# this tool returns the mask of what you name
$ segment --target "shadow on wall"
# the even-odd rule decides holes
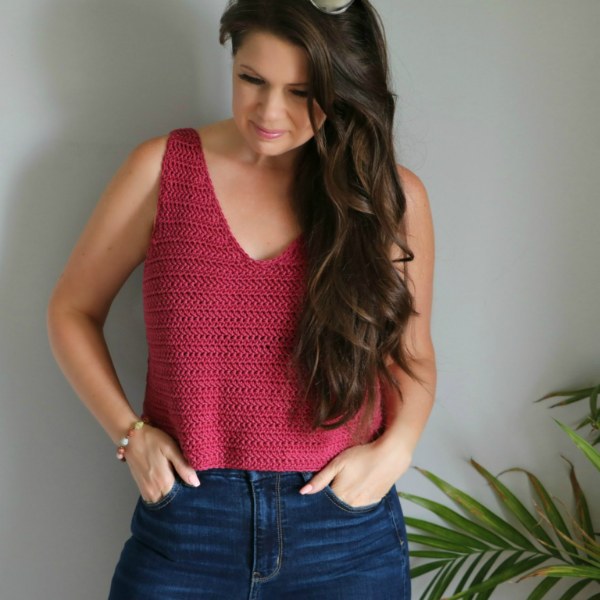
[[[126,537],[137,491],[127,469],[115,461],[112,443],[76,396],[57,367],[48,344],[45,316],[49,295],[87,219],[116,169],[138,143],[181,126],[222,118],[223,99],[229,95],[229,52],[218,44],[218,18],[226,1],[193,4],[140,0],[124,2],[58,0],[19,8],[26,25],[21,33],[33,39],[17,44],[14,72],[17,83],[29,92],[19,107],[24,136],[34,134],[29,118],[45,119],[11,181],[3,216],[7,226],[1,236],[0,301],[4,318],[1,340],[3,371],[10,374],[3,383],[0,451],[5,458],[0,469],[5,491],[0,496],[0,597],[80,599],[83,587],[89,600],[105,598],[118,551]],[[121,381],[135,409],[140,407],[145,383],[146,352],[141,300],[141,273],[140,269],[131,276],[114,303],[104,331]],[[210,48],[210,59],[202,49]]]

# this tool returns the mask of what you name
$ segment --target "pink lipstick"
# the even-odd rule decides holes
[[[271,140],[276,139],[282,136],[286,132],[283,130],[267,130],[260,127],[254,123],[252,123],[256,131],[261,138]]]

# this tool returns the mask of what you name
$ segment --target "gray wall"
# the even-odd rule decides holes
[[[598,381],[600,322],[598,311],[600,89],[597,69],[600,57],[600,2],[596,0],[375,0],[386,26],[399,102],[397,129],[399,160],[421,177],[429,191],[436,231],[436,265],[433,331],[438,360],[438,403],[413,461],[489,502],[492,495],[465,460],[473,456],[494,472],[517,465],[533,469],[557,496],[571,497],[561,452],[573,459],[592,503],[600,504],[597,479],[550,417],[574,424],[584,407],[549,411],[532,401],[552,389],[589,385]],[[116,462],[112,443],[70,389],[50,354],[45,325],[45,308],[51,290],[78,235],[113,172],[137,143],[176,127],[195,126],[229,116],[229,56],[217,42],[217,23],[225,1],[87,0],[6,0],[0,12],[0,60],[2,65],[0,207],[1,280],[0,394],[0,598],[8,600],[99,600],[106,597],[109,580],[129,526],[137,491],[126,467]],[[133,406],[141,406],[146,359],[139,268],[115,300],[105,332],[117,370]],[[413,469],[398,481],[398,489],[439,499],[434,487]],[[525,597],[522,588],[509,588],[494,598]],[[504,478],[527,497],[528,489],[518,477]],[[405,511],[416,516],[420,511],[406,502]]]

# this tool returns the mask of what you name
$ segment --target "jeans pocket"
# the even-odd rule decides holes
[[[143,506],[147,509],[152,511],[156,511],[161,509],[168,505],[176,496],[182,488],[183,482],[176,472],[174,482],[169,491],[158,500],[153,502],[146,501],[140,495],[141,502]]]
[[[352,506],[339,497],[328,483],[323,489],[322,492],[336,507],[349,513],[362,514],[370,512],[375,510],[382,505],[387,494],[377,501],[365,505],[357,506]],[[306,483],[314,476],[314,472],[308,471],[302,471],[301,473]]]

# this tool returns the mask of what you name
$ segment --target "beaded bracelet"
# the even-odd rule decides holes
[[[126,436],[119,440],[119,446],[117,450],[116,457],[119,461],[126,462],[125,454],[125,450],[129,443],[129,438],[133,436],[135,432],[143,428],[145,424],[150,424],[149,418],[144,416],[139,420],[133,423],[131,427],[128,431]]]

